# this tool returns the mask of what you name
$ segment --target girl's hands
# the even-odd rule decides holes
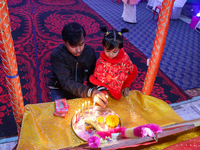
[[[122,94],[125,98],[126,95],[127,97],[129,93],[129,88],[127,87],[122,90]]]

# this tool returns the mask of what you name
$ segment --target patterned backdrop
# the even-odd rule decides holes
[[[51,101],[48,86],[48,78],[51,70],[49,56],[55,47],[62,43],[61,32],[64,25],[70,22],[79,22],[85,29],[87,34],[86,43],[95,49],[97,58],[102,50],[103,50],[101,42],[103,34],[99,29],[100,26],[107,26],[110,31],[113,27],[81,0],[8,0],[9,12],[10,13],[11,25],[16,54],[24,101],[24,105]],[[10,103],[6,84],[5,75],[2,69],[3,67],[1,63],[0,64],[0,137],[10,136],[16,133],[16,127]],[[186,100],[190,98],[190,97],[161,71],[159,71],[152,91],[151,95],[165,101],[169,104]],[[138,68],[138,75],[131,85],[131,89],[141,91],[146,74],[147,69],[146,60],[148,58],[126,39],[124,41],[124,48],[133,62]]]

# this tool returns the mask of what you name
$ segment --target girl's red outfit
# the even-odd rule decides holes
[[[115,99],[120,100],[122,96],[122,93],[121,93],[124,88],[129,87],[131,83],[135,78],[137,74],[137,69],[136,65],[134,65],[127,54],[124,50],[125,49],[121,48],[116,58],[110,59],[105,55],[104,50],[102,53],[101,51],[100,57],[97,61],[95,70],[93,75],[91,75],[89,79],[91,83],[92,83],[99,86],[103,86],[107,88],[110,93]]]

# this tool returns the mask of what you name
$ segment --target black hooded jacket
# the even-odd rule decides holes
[[[89,82],[89,77],[94,71],[96,63],[96,58],[94,49],[86,45],[85,45],[84,49],[79,57],[76,57],[72,55],[64,44],[60,45],[54,49],[50,56],[50,58],[52,69],[51,75],[49,81],[49,88],[52,89],[61,89],[69,92],[77,97],[82,97],[84,98],[88,96],[88,92],[89,88],[93,87],[93,84]],[[83,84],[85,80],[86,78],[87,84],[89,86],[87,86]]]

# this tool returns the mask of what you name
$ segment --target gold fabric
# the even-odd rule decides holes
[[[25,106],[25,112],[23,118],[21,131],[18,145],[17,150],[49,150],[60,149],[68,147],[75,147],[80,145],[84,143],[80,138],[76,136],[71,126],[71,120],[73,116],[78,110],[82,108],[82,104],[86,101],[90,101],[91,106],[92,104],[92,98],[78,98],[80,99],[67,100],[67,104],[69,105],[69,109],[67,114],[65,118],[56,117],[52,114],[55,110],[55,104],[54,102],[35,104],[29,104]],[[109,97],[107,107],[114,111],[120,116],[123,126],[128,128],[150,123],[154,123],[163,126],[176,123],[185,121],[166,103],[164,101],[151,96],[143,95],[138,91],[130,91],[129,96],[125,97],[118,101]]]

